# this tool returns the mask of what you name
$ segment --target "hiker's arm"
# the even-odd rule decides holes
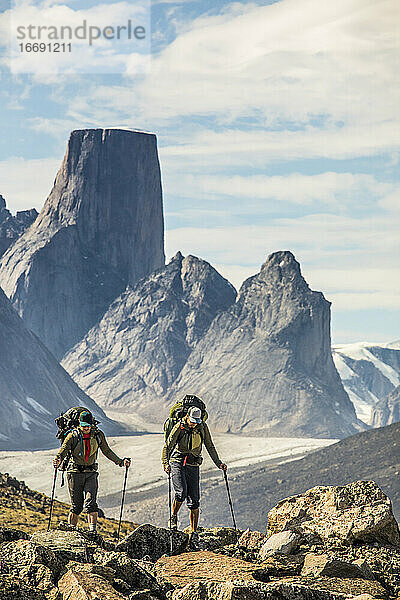
[[[125,459],[121,459],[121,458],[117,456],[109,446],[104,434],[101,430],[100,435],[100,449],[105,456],[114,463],[119,466],[123,466],[125,461]]]
[[[73,433],[69,433],[66,437],[58,452],[53,460],[53,463],[55,467],[57,462],[59,466],[60,465],[71,449],[73,437]]]
[[[215,465],[220,469],[223,464],[219,457],[215,447],[213,443],[209,429],[206,423],[204,423],[204,444],[209,454]]]
[[[164,469],[168,467],[169,461],[171,455],[173,450],[177,444],[180,430],[180,425],[179,423],[174,426],[163,448],[162,453],[162,462]]]

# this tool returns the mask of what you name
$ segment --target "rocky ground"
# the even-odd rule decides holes
[[[119,542],[108,535],[92,537],[83,527],[72,531],[60,523],[48,531],[36,521],[29,532],[15,529],[4,523],[0,530],[0,600],[264,600],[351,600],[396,599],[400,597],[400,532],[392,513],[391,502],[373,481],[357,481],[344,486],[317,486],[301,494],[282,500],[268,514],[267,534],[249,530],[242,532],[223,527],[200,530],[197,550],[191,548],[187,531],[174,532],[171,539],[169,530],[146,524],[136,527]],[[40,500],[33,491],[32,502]],[[19,488],[13,482],[16,497]],[[26,491],[21,484],[21,498]]]

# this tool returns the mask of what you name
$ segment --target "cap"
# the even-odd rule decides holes
[[[193,407],[189,409],[188,414],[189,420],[193,423],[197,423],[197,424],[201,423],[202,419],[201,416],[201,411],[198,407]]]
[[[81,413],[79,421],[80,426],[92,426],[93,424],[93,418],[91,413],[87,411]]]

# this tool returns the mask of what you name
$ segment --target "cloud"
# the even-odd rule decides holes
[[[51,158],[41,159],[27,159],[14,157],[6,160],[0,161],[0,179],[2,183],[1,194],[5,197],[8,209],[12,212],[29,208],[34,208],[40,210],[52,187],[54,179],[59,167],[62,157],[55,159]]]

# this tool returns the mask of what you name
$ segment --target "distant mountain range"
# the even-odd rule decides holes
[[[37,388],[33,396],[20,385],[23,347],[17,337],[7,339],[8,354],[18,356],[18,365],[0,370],[0,384],[14,400],[24,407],[12,412],[27,444],[29,428],[21,413],[36,406],[27,397],[42,405],[40,397],[49,398],[49,375],[43,376],[41,355],[47,350],[46,369],[52,371],[59,360],[78,385],[102,407],[135,412],[141,417],[161,424],[171,404],[188,392],[203,396],[210,410],[209,425],[220,431],[266,435],[342,438],[367,428],[371,423],[386,424],[397,418],[397,395],[384,400],[400,383],[400,344],[335,346],[332,359],[330,332],[330,304],[321,293],[310,289],[293,254],[286,249],[268,255],[259,272],[244,281],[238,293],[206,260],[179,253],[165,266],[162,194],[156,135],[116,129],[89,129],[72,131],[63,162],[41,213],[30,212],[11,217],[0,195],[0,219],[3,223],[3,242],[11,231],[11,240],[0,259],[0,285],[23,321],[31,360],[28,371]],[[6,340],[10,320],[16,322],[8,307],[0,323]],[[79,393],[64,392],[62,406],[73,403]]]
[[[359,343],[334,346],[332,350],[333,358],[346,390],[355,407],[358,418],[369,425],[380,426],[390,424],[396,420],[392,411],[382,412],[380,417],[374,416],[376,408],[381,401],[385,402],[386,397],[400,385],[400,341],[390,343],[376,344],[363,342]]]

